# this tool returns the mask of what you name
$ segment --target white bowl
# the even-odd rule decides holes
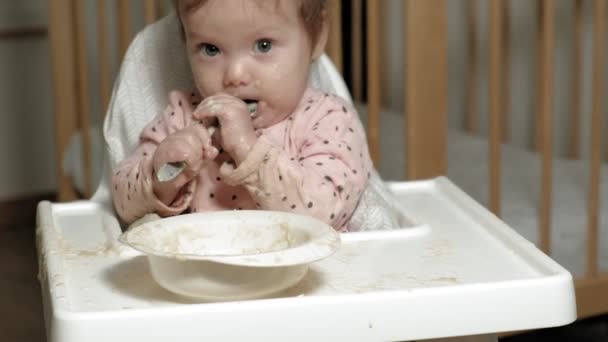
[[[147,255],[153,278],[163,287],[178,294],[214,301],[245,299],[262,297],[294,285],[304,277],[310,263],[324,258],[334,253],[340,245],[339,235],[331,226],[315,218],[283,212],[254,210],[250,211],[235,211],[234,210],[180,215],[141,224],[122,234],[120,240]]]

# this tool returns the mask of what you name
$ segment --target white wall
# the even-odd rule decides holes
[[[23,0],[19,1],[9,0],[0,0],[0,29],[19,27],[27,27],[39,25],[47,22],[46,15],[46,1],[36,0]]]
[[[34,37],[8,38],[0,39],[0,102],[2,106],[0,117],[0,200],[10,199],[56,191],[54,118],[52,92],[50,49],[47,35]],[[48,0],[0,0],[0,30],[10,29],[48,26]],[[86,7],[88,27],[90,94],[92,101],[91,116],[93,124],[99,124],[101,116],[101,108],[99,96],[99,81],[98,58],[96,46],[96,0],[87,0]],[[131,21],[133,33],[143,26],[142,0],[129,0],[133,17]],[[115,30],[110,35],[110,58],[115,61],[117,54],[116,49]],[[115,16],[112,9],[115,3],[111,0],[108,4],[110,27],[115,29]],[[111,66],[113,75],[118,71],[119,63],[114,61]]]
[[[30,38],[10,38],[0,39],[0,129],[0,200],[53,191],[55,186],[53,123],[50,89],[49,51],[46,37],[32,37]],[[47,18],[46,1],[34,0],[15,1],[11,0],[0,0],[0,29],[39,26],[46,26]]]
[[[536,71],[535,67],[537,14],[536,2],[528,0],[509,0],[511,6],[511,16],[512,58],[510,111],[512,140],[517,146],[528,147],[533,136],[533,120],[535,108]],[[563,155],[567,148],[569,120],[571,109],[573,38],[573,0],[556,0],[556,31],[554,81],[555,79],[554,96],[555,135],[554,140],[556,153]],[[451,127],[462,127],[467,85],[466,81],[467,51],[465,0],[448,0],[448,7],[449,123]],[[384,100],[387,107],[403,110],[403,72],[402,68],[403,52],[402,34],[403,16],[403,0],[388,0],[386,23],[390,52],[386,57],[384,74],[388,78]],[[478,48],[479,74],[478,105],[480,116],[480,127],[485,135],[487,131],[489,106],[488,73],[489,47],[488,43],[489,25],[488,19],[489,1],[477,0],[478,28],[477,44]],[[583,66],[582,112],[586,117],[580,133],[586,138],[589,134],[589,116],[591,109],[591,68],[593,5],[592,1],[584,1],[584,18],[585,22]],[[589,139],[585,138],[583,153],[587,153]]]

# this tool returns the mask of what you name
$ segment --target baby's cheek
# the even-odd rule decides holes
[[[208,68],[192,68],[193,76],[194,81],[198,91],[203,98],[219,93],[222,89],[222,81],[218,74],[217,70],[215,70]]]

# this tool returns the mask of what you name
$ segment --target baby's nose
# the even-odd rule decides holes
[[[247,69],[246,64],[243,60],[238,59],[230,62],[225,73],[224,82],[224,87],[233,87],[244,86],[249,84],[251,80],[250,75]]]

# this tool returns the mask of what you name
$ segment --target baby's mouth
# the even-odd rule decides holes
[[[257,110],[258,101],[256,100],[248,99],[244,99],[244,101],[247,105],[247,108],[250,113],[251,117],[255,116],[255,113]]]

